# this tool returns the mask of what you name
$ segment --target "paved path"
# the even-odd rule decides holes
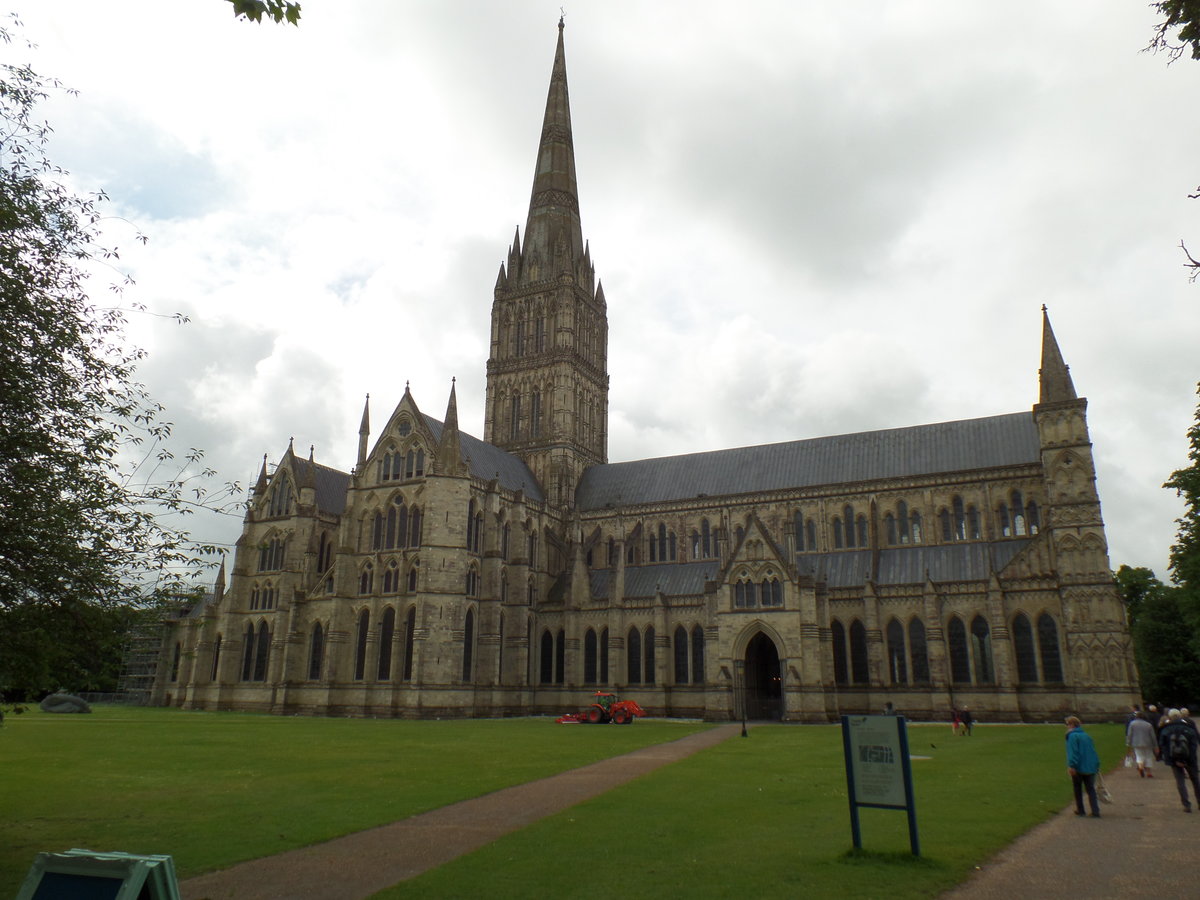
[[[1102,805],[1102,819],[1075,817],[1073,802],[1053,818],[1028,832],[985,863],[971,879],[942,896],[942,900],[1058,900],[1067,896],[1092,900],[1127,900],[1134,897],[1167,900],[1200,896],[1193,870],[1200,841],[1200,813],[1184,814],[1172,773],[1163,765],[1154,766],[1154,779],[1139,779],[1136,768],[1120,768],[1105,777],[1115,803]],[[1064,796],[1070,798],[1070,784],[1064,768],[1062,785]]]
[[[516,786],[370,830],[348,835],[328,842],[248,862],[186,880],[179,885],[184,900],[358,900],[449,861],[541,819],[727,739],[740,731],[740,723],[713,728],[669,743],[652,746],[528,784]]]

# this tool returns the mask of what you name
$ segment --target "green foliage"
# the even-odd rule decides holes
[[[7,717],[0,733],[4,757],[3,803],[20,814],[0,815],[0,897],[12,897],[37,851],[77,846],[172,854],[182,877],[322,841],[704,730],[707,725],[640,721],[631,727],[562,727],[547,719],[424,721],[285,717],[97,705],[89,716],[49,715],[36,710]]]
[[[1200,659],[1194,639],[1194,631],[1187,623],[1185,593],[1180,587],[1164,585],[1149,568],[1122,566],[1115,574],[1115,580],[1128,610],[1135,655],[1141,681],[1142,696],[1153,701],[1161,700],[1176,705],[1185,705],[1193,698],[1200,697]]]
[[[1158,597],[1166,588],[1151,569],[1144,567],[1130,567],[1123,564],[1113,577],[1125,603],[1130,624],[1135,625],[1147,599]]]
[[[1188,431],[1189,447],[1188,457],[1190,465],[1175,471],[1162,487],[1175,490],[1185,503],[1184,515],[1177,521],[1178,528],[1175,541],[1171,548],[1169,560],[1172,578],[1178,589],[1178,602],[1181,624],[1188,630],[1193,658],[1200,659],[1200,405],[1198,405],[1194,421]]]
[[[1150,4],[1157,14],[1163,17],[1161,22],[1155,26],[1154,35],[1147,48],[1151,52],[1166,51],[1172,61],[1178,58],[1189,49],[1192,59],[1200,59],[1200,0],[1163,0]]]
[[[124,648],[130,628],[147,617],[155,615],[154,611],[124,604],[106,605],[69,599],[59,604],[28,604],[15,607],[0,614],[0,682],[7,701],[37,700],[46,693],[59,690],[70,692],[116,692],[121,671]]]
[[[1145,599],[1138,619],[1132,628],[1135,655],[1141,680],[1142,695],[1151,701],[1162,701],[1175,706],[1194,704],[1196,698],[1200,698],[1200,659],[1197,655],[1194,638],[1194,629],[1187,625],[1181,591],[1176,588],[1166,588]]]
[[[1198,405],[1195,420],[1188,431],[1189,447],[1188,457],[1190,465],[1174,472],[1162,487],[1173,490],[1186,501],[1184,514],[1177,522],[1179,528],[1170,555],[1170,567],[1174,582],[1194,595],[1200,594],[1200,407]]]
[[[287,22],[293,25],[298,25],[301,12],[300,4],[281,0],[227,0],[233,5],[235,17],[241,18],[260,23],[265,15],[269,19],[277,23]]]
[[[102,241],[104,194],[79,198],[62,183],[66,174],[45,156],[51,127],[35,118],[36,104],[64,87],[26,65],[0,64],[0,334],[0,631],[13,635],[26,626],[46,639],[43,648],[81,633],[73,624],[103,617],[93,606],[143,603],[154,594],[180,593],[201,570],[197,557],[214,549],[196,544],[172,522],[199,506],[228,508],[240,490],[232,483],[213,493],[205,486],[215,473],[203,467],[201,451],[191,450],[180,460],[168,448],[172,427],[134,374],[143,352],[125,341],[125,310],[118,305],[128,280],[111,285],[109,306],[94,302],[89,295],[89,274],[115,265],[119,252]],[[34,641],[22,643],[10,638],[0,679],[45,671],[46,659],[35,658]],[[0,43],[11,46],[14,34],[0,25]],[[0,680],[0,691],[14,683]]]

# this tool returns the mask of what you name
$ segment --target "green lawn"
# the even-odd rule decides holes
[[[705,729],[706,725],[643,721],[632,727],[561,727],[546,719],[423,721],[310,718],[97,706],[93,715],[52,715],[34,711],[8,717],[0,731],[0,897],[13,896],[38,851],[72,848],[172,854],[181,878],[384,823]]]
[[[946,726],[911,726],[910,745],[913,767],[923,859],[911,858],[904,812],[868,809],[862,811],[864,853],[848,854],[851,841],[840,733],[836,727],[765,726],[752,728],[749,739],[736,738],[534,825],[383,894],[379,898],[522,897],[780,897],[929,898],[962,880],[985,858],[1071,801],[1061,726],[978,726],[972,738],[954,738]],[[1103,759],[1110,768],[1123,756],[1123,729],[1119,726],[1091,726]]]
[[[1069,801],[1061,726],[982,726],[972,738],[954,738],[946,726],[911,726],[913,764],[924,859],[910,859],[903,812],[863,810],[864,854],[847,856],[850,840],[839,730],[834,727],[758,726],[745,741],[738,737],[516,833],[382,895],[386,897],[541,896],[791,896],[929,897],[962,879],[980,861]],[[55,716],[33,712],[10,717],[0,732],[0,897],[13,895],[37,851],[73,848],[173,854],[182,877],[349,833],[703,729],[701,724],[642,720],[632,727],[560,727],[545,719],[428,722],[299,718],[99,706],[93,716]],[[1119,763],[1123,740],[1120,726],[1090,726],[1107,766]]]

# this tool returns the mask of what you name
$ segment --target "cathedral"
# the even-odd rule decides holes
[[[229,573],[223,564],[212,595],[168,621],[152,701],[192,709],[380,717],[454,717],[556,714],[579,709],[597,689],[629,696],[656,716],[827,722],[842,714],[895,710],[913,719],[945,719],[956,706],[985,721],[1056,721],[1069,712],[1109,719],[1137,701],[1137,679],[1124,611],[1110,572],[1085,411],[1043,308],[1039,395],[1030,409],[989,417],[616,463],[608,462],[607,307],[581,228],[561,20],[526,225],[513,239],[494,286],[482,440],[460,428],[453,384],[440,420],[421,410],[409,389],[382,423],[364,407],[353,467],[332,467],[288,448],[272,470],[264,459]]]

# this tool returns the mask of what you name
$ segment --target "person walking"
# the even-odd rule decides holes
[[[968,706],[964,706],[961,712],[961,721],[963,729],[962,733],[966,736],[971,736],[973,731],[974,720]]]
[[[1076,808],[1075,815],[1081,817],[1085,816],[1083,793],[1086,789],[1092,817],[1100,818],[1099,803],[1096,788],[1096,779],[1100,766],[1100,761],[1091,737],[1082,728],[1081,720],[1075,716],[1069,716],[1065,721],[1067,729],[1065,738],[1066,742],[1067,770],[1072,782]]]
[[[1151,723],[1139,714],[1129,722],[1126,733],[1128,750],[1134,757],[1140,777],[1154,777],[1153,768],[1155,749],[1157,745],[1154,728]]]
[[[1167,715],[1168,723],[1159,730],[1159,746],[1163,763],[1170,766],[1176,780],[1178,791],[1186,813],[1192,813],[1192,808],[1185,779],[1190,780],[1197,803],[1200,804],[1200,781],[1197,770],[1197,750],[1199,742],[1195,729],[1186,724],[1179,709],[1170,709]]]

